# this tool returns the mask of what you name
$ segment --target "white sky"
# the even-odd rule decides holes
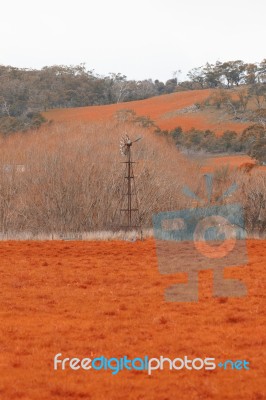
[[[88,69],[94,69],[96,73],[105,74],[112,72],[120,72],[133,79],[143,79],[148,78],[164,80],[171,78],[174,71],[181,69],[183,79],[189,69],[211,62],[241,59],[250,62],[260,61],[266,57],[266,25],[265,21],[266,9],[266,0],[117,0],[100,0],[96,1],[84,0],[0,0],[0,64],[32,68],[38,68],[48,65],[61,64],[74,65],[85,62]]]

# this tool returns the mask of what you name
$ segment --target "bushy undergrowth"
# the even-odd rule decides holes
[[[46,120],[40,113],[34,112],[29,112],[28,114],[22,115],[18,117],[13,116],[9,116],[1,117],[0,120],[0,132],[3,134],[8,134],[19,131],[24,132],[33,129],[39,128]]]
[[[119,140],[126,130],[131,138],[143,135],[142,140],[134,145],[133,156],[137,162],[134,167],[142,227],[150,227],[152,212],[186,207],[187,200],[182,193],[182,186],[188,184],[195,188],[197,169],[177,151],[174,145],[162,137],[157,137],[146,128],[114,122],[106,124],[53,124],[25,134],[17,134],[1,138],[0,151],[1,160],[0,181],[0,228],[3,233],[29,231],[34,233],[71,232],[81,232],[111,229],[121,224],[120,211],[123,196],[125,169],[124,159],[119,152]]]
[[[218,136],[211,130],[200,130],[194,128],[188,131],[184,132],[180,126],[170,131],[163,131],[157,127],[155,131],[157,134],[172,137],[178,149],[196,152],[221,153],[245,153],[249,155],[259,163],[262,164],[266,163],[266,133],[264,125],[254,124],[244,130],[241,134],[237,134],[235,131],[229,130],[225,131],[222,135]]]
[[[113,231],[120,228],[123,223],[120,213],[125,192],[123,183],[125,179],[125,160],[119,152],[119,141],[126,131],[132,139],[142,136],[142,140],[133,145],[134,168],[142,228],[152,228],[152,213],[207,205],[205,182],[198,166],[181,154],[172,140],[166,137],[154,135],[153,128],[146,128],[126,123],[115,121],[111,123],[94,123],[53,124],[28,133],[19,133],[9,136],[2,136],[0,140],[0,231],[2,235],[12,235],[27,232],[32,236],[77,232]],[[251,231],[263,231],[266,227],[265,209],[266,199],[266,186],[265,175],[251,177],[240,170],[232,173],[229,169],[225,171],[216,171],[214,177],[213,202],[235,181],[239,184],[238,196],[225,199],[225,202],[240,200],[244,206],[247,217],[247,228]],[[187,186],[204,201],[197,205],[194,200],[184,195],[183,186]]]

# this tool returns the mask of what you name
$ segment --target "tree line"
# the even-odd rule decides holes
[[[87,70],[84,64],[73,66],[57,65],[43,68],[39,70],[35,69],[27,69],[1,65],[0,70],[0,131],[6,133],[18,130],[26,130],[32,127],[38,127],[44,122],[44,118],[39,113],[48,109],[75,107],[109,104],[144,99],[159,95],[172,93],[177,91],[210,88],[230,88],[241,84],[258,85],[266,84],[266,59],[258,63],[245,63],[241,60],[224,62],[208,63],[202,67],[194,68],[187,74],[188,80],[178,81],[176,74],[165,82],[150,79],[140,80],[130,80],[124,75],[120,73],[111,73],[104,77],[91,70]]]
[[[111,73],[107,76],[101,76],[86,68],[84,64],[74,66],[62,66],[58,65],[49,67],[45,67],[40,70],[32,69],[22,69],[9,66],[0,66],[0,130],[3,132],[9,132],[19,130],[26,130],[30,127],[38,127],[44,120],[39,113],[48,109],[77,107],[109,104],[135,100],[139,100],[162,94],[172,93],[176,90],[177,82],[177,78],[169,79],[164,83],[157,80],[153,81],[150,79],[140,81],[128,80],[126,76],[119,73]]]
[[[156,131],[159,133],[170,135],[173,139],[177,147],[182,151],[217,153],[244,153],[249,155],[253,158],[256,159],[259,164],[266,164],[266,141],[265,130],[263,126],[259,124],[253,124],[247,128],[240,134],[239,134],[232,130],[225,131],[221,136],[217,136],[212,130],[198,130],[194,128],[186,132],[184,132],[180,126],[170,131]]]
[[[214,64],[207,63],[203,66],[194,68],[187,74],[190,82],[182,82],[187,84],[191,89],[200,88],[198,89],[224,87],[230,88],[244,84],[251,85],[257,83],[266,83],[266,59],[265,59],[258,63],[246,63],[241,60],[230,61],[222,62],[218,61]]]

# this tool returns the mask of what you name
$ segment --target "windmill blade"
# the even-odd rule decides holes
[[[136,140],[132,141],[132,143],[136,142],[142,139],[142,137],[137,138]]]
[[[128,135],[127,132],[120,140],[120,151],[123,156],[129,155],[128,154],[130,150],[130,147],[133,145],[131,144],[138,141],[143,137],[140,137],[133,141],[132,142]]]
[[[128,147],[127,142],[128,144],[129,138],[127,134],[121,138],[120,141],[120,151],[121,155],[126,156],[128,151]]]
[[[125,146],[121,147],[120,148],[120,153],[124,156],[126,156],[128,151],[127,147]]]

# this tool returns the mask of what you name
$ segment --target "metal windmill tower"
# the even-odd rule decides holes
[[[120,210],[120,214],[124,214],[123,223],[122,228],[129,230],[133,228],[140,230],[142,236],[139,210],[139,206],[136,189],[134,173],[133,168],[133,164],[135,163],[132,159],[132,145],[141,139],[141,136],[137,139],[132,141],[127,134],[120,140],[120,151],[122,155],[128,159],[123,162],[126,167],[126,173],[124,177],[122,207]]]

